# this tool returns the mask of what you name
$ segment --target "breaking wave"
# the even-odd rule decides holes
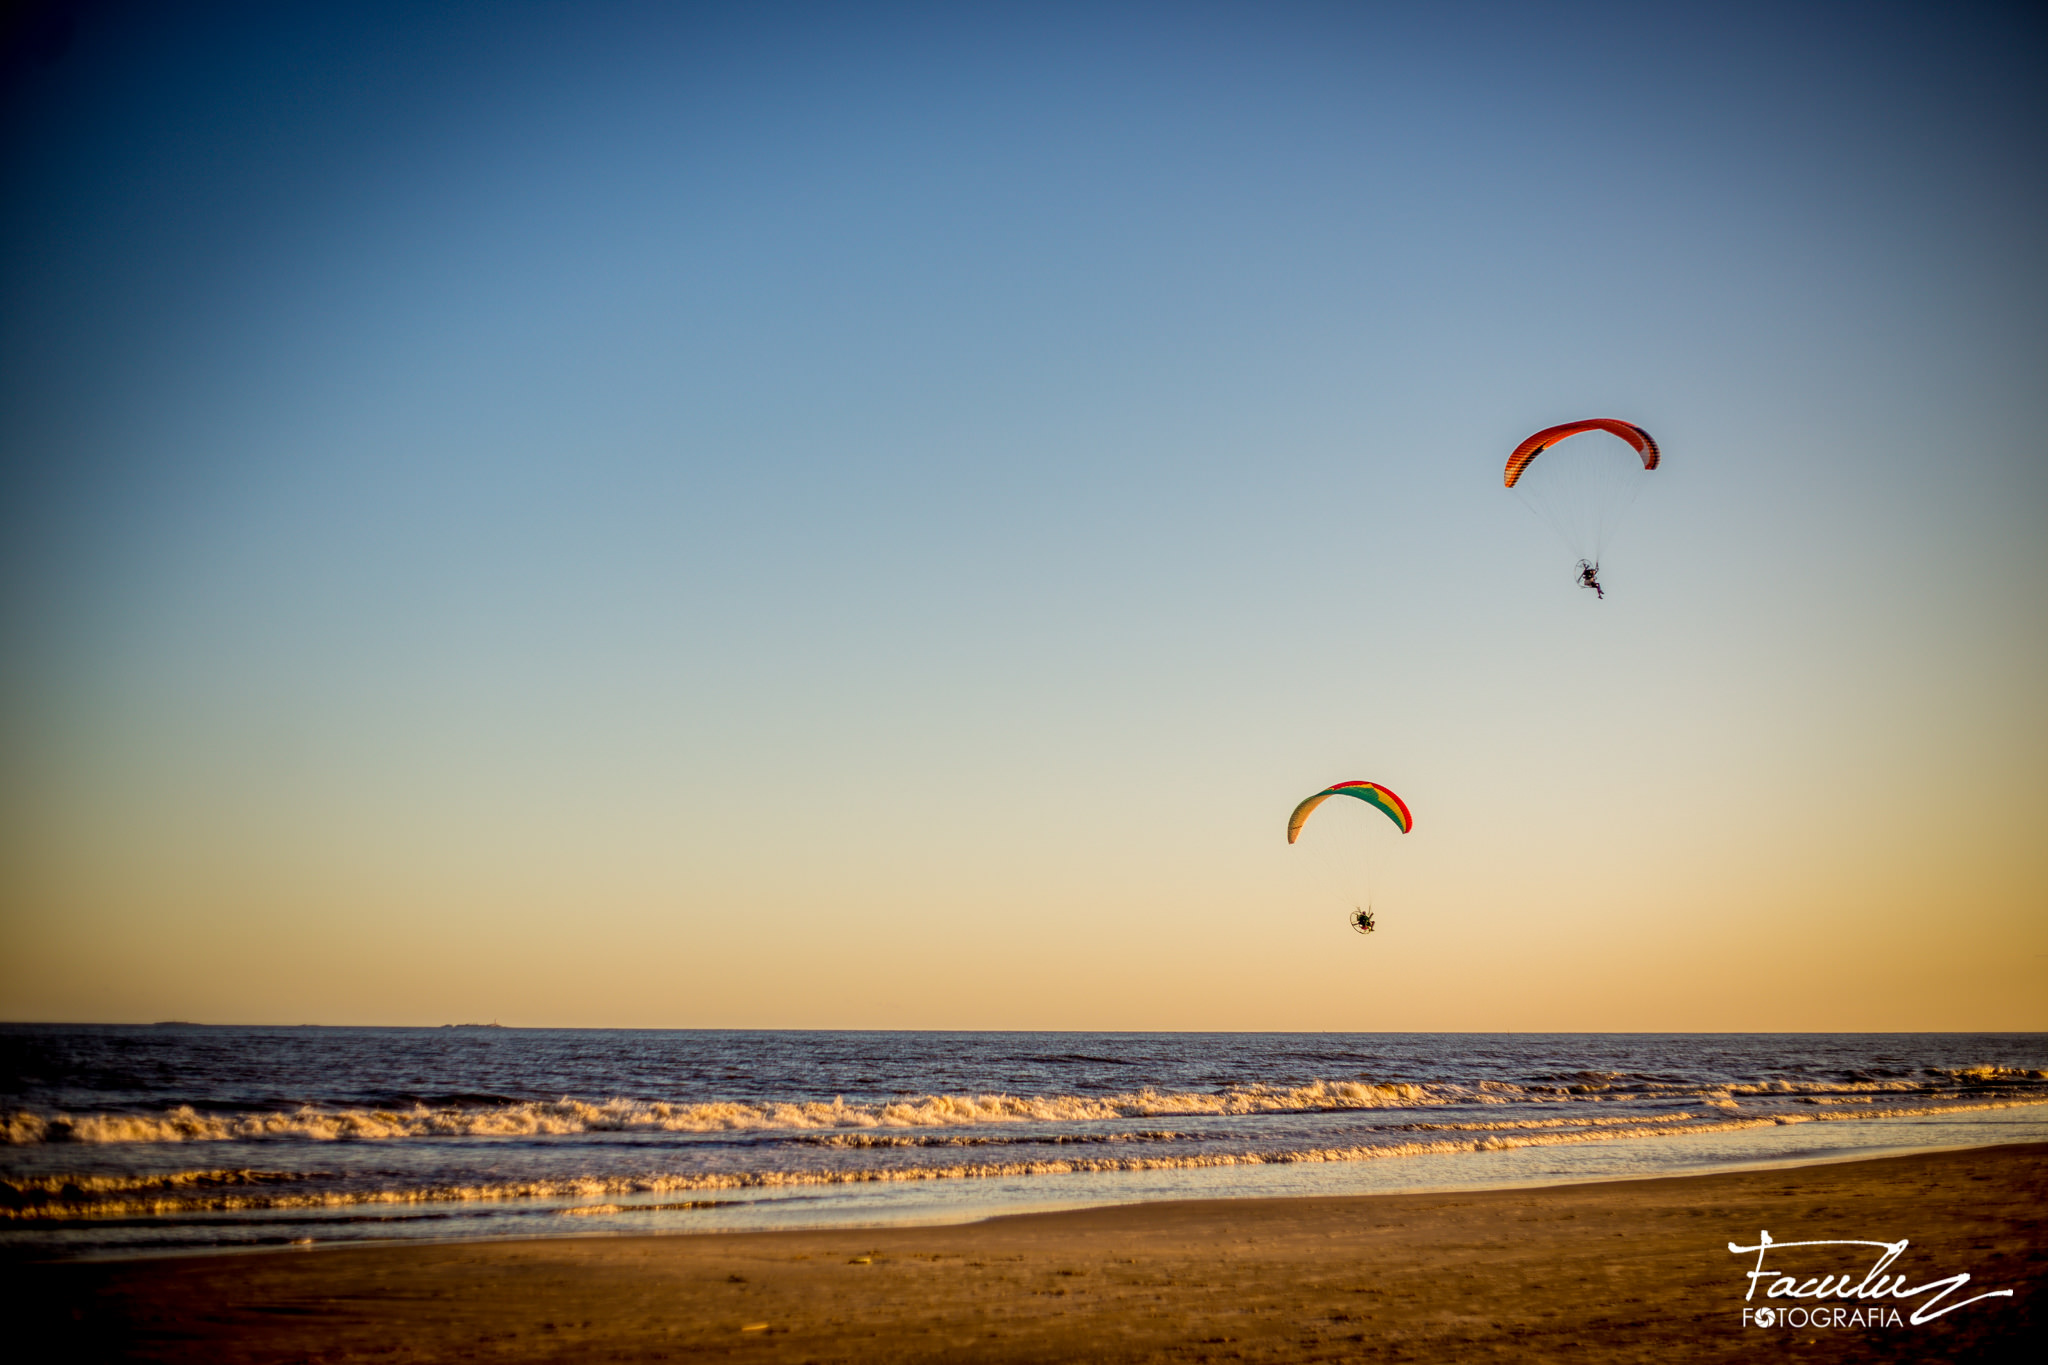
[[[1409,1130],[1432,1128],[1476,1135],[1342,1146],[1263,1151],[1214,1151],[1169,1155],[1077,1155],[1046,1159],[877,1168],[764,1170],[451,1184],[424,1187],[270,1192],[266,1185],[312,1178],[311,1174],[250,1171],[196,1171],[158,1177],[93,1179],[77,1177],[0,1181],[0,1221],[77,1220],[240,1211],[258,1212],[536,1200],[614,1200],[620,1196],[825,1186],[1363,1161],[1731,1132],[1798,1123],[1908,1117],[2025,1106],[2048,1100],[2023,1099],[1868,1110],[1705,1118],[1685,1113],[1620,1121],[1559,1120],[1573,1129],[1543,1128],[1539,1121],[1453,1125],[1398,1125]],[[577,1216],[717,1206],[722,1200],[694,1200],[681,1203],[578,1205],[560,1211]]]
[[[1167,1142],[1201,1140],[1203,1134],[1172,1131],[1142,1131],[1144,1132],[1035,1134],[1008,1136],[989,1136],[962,1134],[900,1135],[874,1133],[833,1134],[816,1136],[804,1135],[789,1140],[796,1145],[852,1149],[1076,1145],[1147,1142]]]
[[[979,1094],[932,1094],[882,1102],[834,1100],[668,1102],[620,1098],[378,1108],[305,1107],[267,1112],[205,1113],[185,1105],[154,1113],[38,1113],[22,1109],[0,1115],[0,1144],[134,1144],[264,1140],[367,1141],[448,1137],[535,1137],[617,1132],[704,1134],[854,1132],[896,1129],[943,1129],[1026,1122],[1053,1123],[1358,1111],[1455,1105],[1598,1104],[1653,1098],[1738,1112],[1746,1101],[1870,1107],[1909,1095],[1952,1105],[2039,1092],[2048,1071],[1987,1066],[1898,1077],[1699,1085],[1583,1074],[1568,1084],[1526,1086],[1494,1081],[1465,1084],[1319,1080],[1295,1087],[1249,1085],[1208,1092],[1141,1090],[1110,1096]],[[1519,1120],[1510,1126],[1587,1123],[1588,1119]]]
[[[831,1101],[674,1103],[625,1099],[586,1101],[571,1099],[471,1107],[417,1105],[408,1109],[336,1109],[311,1106],[271,1113],[206,1114],[185,1106],[152,1115],[110,1113],[41,1115],[19,1110],[0,1119],[5,1142],[152,1143],[265,1139],[366,1140],[434,1137],[525,1136],[612,1132],[730,1133],[837,1129],[928,1128],[1029,1121],[1058,1122],[1371,1109],[1470,1100],[1465,1087],[1318,1081],[1298,1088],[1249,1087],[1216,1093],[1167,1093],[1150,1089],[1106,1098],[993,1094],[931,1095],[886,1102]]]

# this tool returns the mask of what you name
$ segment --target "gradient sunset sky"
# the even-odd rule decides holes
[[[0,1019],[970,1029],[2048,1029],[2048,41],[2034,5],[1032,4],[57,5],[8,32],[0,149]],[[1641,422],[1666,451],[1608,554],[1604,603],[1572,588],[1571,557],[1499,481],[1507,451],[1538,426],[1599,414]],[[1378,841],[1380,933],[1361,939],[1283,834],[1295,801],[1356,777],[1397,789],[1416,829]]]

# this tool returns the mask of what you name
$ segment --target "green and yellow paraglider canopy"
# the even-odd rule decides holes
[[[1412,830],[1412,815],[1406,803],[1390,789],[1371,781],[1349,781],[1336,784],[1305,799],[1294,810],[1289,819],[1287,837],[1289,843],[1293,844],[1311,813],[1323,802],[1333,796],[1349,796],[1363,801],[1385,813],[1404,834]]]

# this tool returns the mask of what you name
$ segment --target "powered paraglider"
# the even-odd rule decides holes
[[[1504,470],[1504,483],[1558,534],[1578,559],[1574,580],[1604,599],[1604,590],[1597,577],[1609,536],[1637,496],[1643,473],[1658,469],[1662,455],[1655,439],[1641,427],[1620,420],[1601,418],[1559,424],[1531,435],[1513,450]],[[1621,444],[1599,439],[1570,440],[1587,433],[1604,433],[1618,438]]]
[[[1327,861],[1344,898],[1354,903],[1348,922],[1360,934],[1374,933],[1375,923],[1372,901],[1370,846],[1375,838],[1384,838],[1384,827],[1361,810],[1342,831],[1330,831],[1317,843],[1327,845]],[[1352,797],[1384,814],[1403,835],[1412,830],[1412,815],[1406,803],[1390,789],[1369,781],[1348,781],[1330,786],[1300,802],[1289,817],[1287,836],[1289,844],[1296,843],[1309,816],[1331,796]],[[1374,835],[1368,825],[1381,831]]]

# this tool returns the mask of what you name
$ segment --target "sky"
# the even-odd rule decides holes
[[[2048,365],[2048,27],[2033,6],[1840,4],[1073,4],[54,5],[8,21],[0,127],[0,1019],[673,1027],[1364,1030],[2035,1030],[2048,1028]],[[1573,587],[1573,555],[1500,482],[1507,451],[1537,427],[1592,415],[1640,422],[1665,451],[1603,556],[1604,602]],[[1405,837],[1355,802],[1310,822],[1369,857],[1379,932],[1361,938],[1284,823],[1300,798],[1351,778],[1393,787],[1416,815]]]

